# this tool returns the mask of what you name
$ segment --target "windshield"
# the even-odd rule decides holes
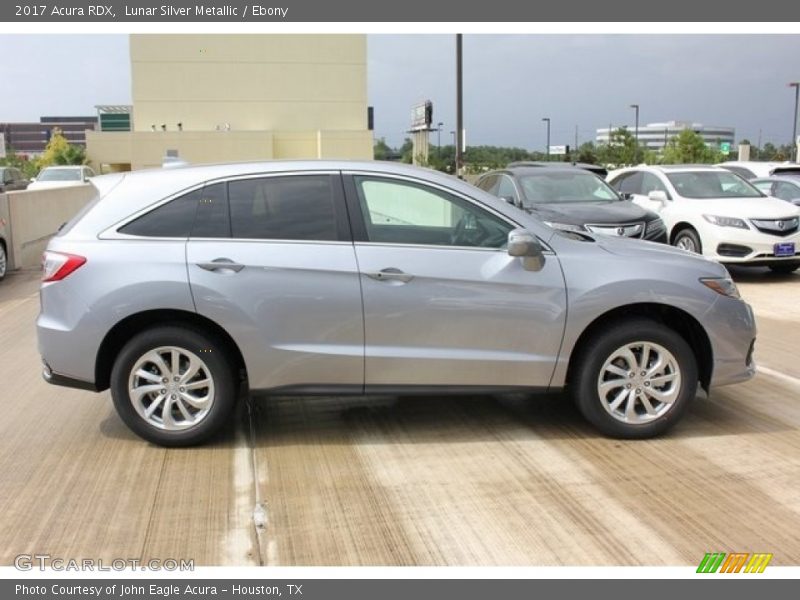
[[[727,171],[691,171],[683,172],[667,173],[667,177],[680,195],[687,198],[701,199],[710,198],[762,197],[763,195],[760,191],[740,177]]]
[[[46,168],[41,172],[37,178],[38,181],[77,181],[81,179],[81,173],[80,169],[56,169]]]
[[[536,172],[520,176],[519,180],[523,194],[523,206],[548,203],[601,202],[617,201],[621,199],[614,190],[602,180],[590,172],[579,170],[564,169],[563,171],[552,171]]]

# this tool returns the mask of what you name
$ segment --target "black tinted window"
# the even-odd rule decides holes
[[[642,180],[642,172],[633,172],[635,173],[625,175],[621,182],[618,179],[614,186],[618,191],[622,193],[641,194]]]
[[[226,187],[226,183],[218,183],[203,188],[199,201],[197,211],[197,217],[191,232],[191,238],[230,238],[230,226]]]
[[[170,237],[187,238],[193,223],[198,201],[200,197],[200,191],[197,190],[184,195],[156,208],[119,229],[119,232],[130,235],[150,237]]]
[[[489,175],[484,177],[477,183],[477,187],[492,194],[496,194],[496,190],[498,179],[498,175]]]
[[[746,168],[738,166],[732,166],[728,165],[724,167],[724,168],[732,172],[737,174],[746,179],[752,179],[756,176],[753,172]]]
[[[332,187],[333,177],[326,175],[303,175],[241,180],[228,183],[232,234],[233,238],[256,239],[334,241],[338,239]]]

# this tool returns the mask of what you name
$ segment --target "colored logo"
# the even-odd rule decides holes
[[[720,553],[706,553],[699,565],[696,572],[701,573],[763,573],[773,557],[773,553]]]

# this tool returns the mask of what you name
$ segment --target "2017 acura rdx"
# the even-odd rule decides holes
[[[723,266],[675,248],[637,240],[555,230],[524,211],[452,177],[422,169],[376,162],[309,161],[196,166],[94,177],[96,197],[52,239],[45,254],[38,333],[45,378],[52,383],[100,391],[109,388],[120,417],[138,435],[157,444],[176,446],[200,443],[212,436],[228,419],[241,385],[284,395],[527,391],[567,389],[587,419],[608,435],[637,439],[659,434],[679,420],[701,384],[705,388],[748,380],[753,374],[754,317]]]

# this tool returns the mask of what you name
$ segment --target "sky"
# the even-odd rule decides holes
[[[551,119],[551,144],[573,144],[577,126],[579,143],[594,139],[596,128],[634,124],[633,104],[640,105],[640,124],[677,120],[736,127],[737,141],[746,138],[756,144],[760,131],[762,142],[790,143],[795,94],[786,83],[800,80],[800,35],[767,34],[759,35],[563,35],[526,34],[522,35],[465,35],[463,44],[464,76],[464,117],[467,145],[502,145],[544,150],[546,135],[545,116]],[[131,99],[128,39],[126,35],[4,35],[0,35],[0,81],[5,82],[0,99],[0,121],[35,121],[43,115],[92,115],[96,104],[129,104]],[[452,143],[455,126],[455,35],[373,35],[368,35],[368,102],[375,107],[375,137],[384,137],[391,146],[400,146],[409,126],[412,105],[428,99],[434,103],[434,124],[443,121],[441,143]],[[438,142],[435,132],[430,142]]]

